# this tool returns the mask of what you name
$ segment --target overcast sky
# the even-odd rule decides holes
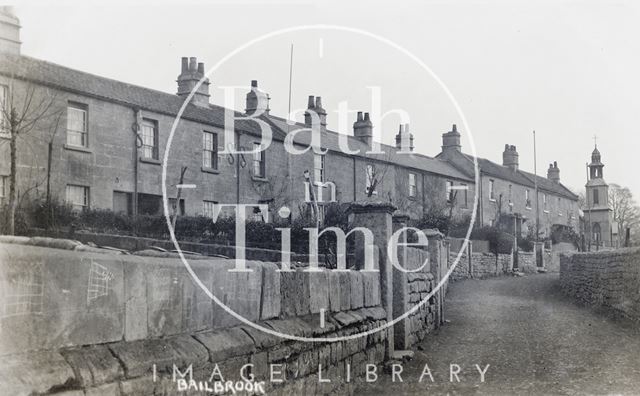
[[[585,183],[585,164],[589,159],[596,134],[605,167],[604,174],[606,181],[628,186],[640,197],[640,178],[636,175],[640,154],[640,77],[640,19],[638,1],[624,1],[526,1],[409,2],[281,1],[173,2],[163,1],[130,6],[131,2],[90,7],[71,2],[55,7],[29,3],[14,7],[22,25],[22,53],[84,71],[159,90],[174,93],[181,56],[196,56],[209,68],[244,42],[279,29],[301,25],[328,24],[363,29],[395,42],[420,58],[444,83],[458,101],[472,131],[478,155],[501,163],[505,143],[518,146],[521,168],[533,172],[532,130],[537,132],[538,174],[545,175],[549,162],[558,161],[564,185],[581,192]],[[247,85],[251,79],[259,79],[260,87],[270,93],[272,114],[287,115],[290,44],[294,43],[293,109],[305,107],[307,95],[322,95],[330,128],[338,130],[336,111],[339,101],[347,101],[351,110],[371,110],[371,86],[381,87],[383,112],[398,107],[408,112],[417,151],[434,156],[440,151],[441,135],[455,122],[463,134],[463,151],[472,152],[459,116],[440,86],[410,58],[390,46],[353,33],[324,30],[311,30],[275,36],[244,50],[211,75],[213,102],[222,104],[220,86]],[[384,142],[392,142],[400,119],[388,116],[381,127]]]

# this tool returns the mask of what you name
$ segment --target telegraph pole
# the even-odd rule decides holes
[[[592,235],[591,210],[591,206],[588,192],[590,191],[586,188],[585,189],[585,200],[587,205],[588,219],[588,230],[587,234],[588,238],[588,248],[587,252],[591,250]],[[586,170],[587,184],[588,186],[589,178],[589,165],[590,164],[586,163]]]
[[[534,151],[534,178],[535,194],[536,208],[535,206],[536,214],[536,242],[540,241],[539,240],[539,200],[538,193],[537,170],[537,163],[536,140],[536,133],[534,129],[533,133]]]

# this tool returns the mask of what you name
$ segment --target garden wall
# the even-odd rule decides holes
[[[503,275],[511,272],[513,263],[511,254],[500,254],[496,255],[492,253],[481,253],[474,252],[462,255],[458,264],[450,276],[452,281],[472,278],[477,279],[481,279]],[[451,252],[449,256],[449,266],[454,264],[458,253]]]
[[[0,242],[0,362],[3,392],[14,395],[37,393],[94,394],[116,394],[131,395],[176,393],[175,383],[170,380],[174,363],[182,371],[192,364],[194,379],[207,381],[217,363],[226,380],[237,378],[240,367],[251,362],[255,365],[248,369],[261,380],[267,380],[269,364],[277,364],[285,383],[265,383],[274,392],[305,394],[335,391],[349,364],[352,376],[364,369],[364,362],[379,363],[384,360],[387,331],[379,331],[363,337],[333,343],[292,341],[264,333],[240,322],[225,312],[196,285],[180,261],[175,259],[65,250]],[[363,272],[277,272],[278,265],[270,262],[247,261],[252,272],[227,272],[235,263],[231,260],[205,258],[189,261],[193,270],[214,295],[243,317],[278,332],[305,337],[334,337],[370,330],[385,323],[387,315],[381,304],[379,273]],[[318,364],[326,368],[323,376],[332,378],[332,383],[318,383]],[[324,328],[320,324],[320,310],[326,310]]]
[[[131,252],[148,249],[152,247],[159,247],[170,251],[176,249],[173,241],[167,240],[121,235],[84,232],[73,232],[72,238],[85,244],[92,243],[101,246],[106,246],[131,251]],[[185,251],[188,251],[210,256],[219,255],[234,258],[236,251],[235,246],[215,244],[180,241],[180,248]],[[281,254],[280,250],[275,250],[251,247],[245,247],[245,257],[250,260],[268,261],[277,262],[281,260]],[[308,262],[308,255],[292,253],[291,260],[293,261]],[[38,231],[38,235],[46,235],[50,237],[58,238],[67,236],[54,232],[43,231]],[[323,256],[319,254],[319,260],[323,261]]]
[[[604,307],[613,313],[640,322],[640,248],[627,248],[614,250],[585,253],[565,253],[560,256],[560,283],[564,293],[589,306]]]

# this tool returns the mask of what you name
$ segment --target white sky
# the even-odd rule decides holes
[[[545,175],[549,162],[558,161],[563,183],[576,191],[584,189],[586,163],[594,146],[593,135],[598,134],[606,181],[628,186],[640,197],[640,179],[636,174],[640,153],[640,100],[637,94],[640,88],[640,8],[637,1],[530,1],[526,2],[502,1],[373,2],[315,1],[137,2],[111,2],[98,5],[69,1],[50,7],[41,2],[30,2],[14,7],[22,25],[22,53],[88,72],[168,92],[175,92],[181,56],[197,56],[207,69],[244,42],[277,29],[308,24],[331,24],[363,29],[392,40],[418,56],[439,76],[457,99],[469,123],[479,155],[501,163],[505,142],[518,146],[521,168],[533,171],[532,130],[536,129],[538,146],[538,174]],[[409,113],[417,151],[434,156],[440,151],[441,135],[455,122],[463,134],[463,150],[471,152],[462,123],[443,91],[423,70],[401,53],[371,39],[348,33],[318,30],[276,36],[250,48],[230,60],[211,76],[214,102],[222,103],[221,85],[248,85],[251,79],[259,79],[261,88],[270,93],[272,113],[283,116],[287,111],[289,46],[294,43],[293,109],[306,106],[307,94],[322,95],[331,129],[338,129],[335,111],[339,101],[348,100],[350,109],[370,111],[370,92],[366,86],[381,86],[383,111],[400,107]],[[397,131],[398,118],[388,117],[382,125],[383,140],[390,143]],[[240,94],[237,109],[243,109]]]

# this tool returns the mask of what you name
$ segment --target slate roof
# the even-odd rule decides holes
[[[65,67],[60,65],[26,56],[4,54],[0,59],[0,74],[31,81],[65,91],[111,101],[125,105],[172,116],[176,116],[184,101],[180,96],[138,86]],[[474,178],[470,177],[453,166],[447,161],[417,153],[407,154],[398,154],[393,146],[381,144],[384,155],[356,154],[357,156],[394,163],[402,166],[466,181],[473,182]],[[186,107],[182,117],[197,122],[223,127],[225,108],[215,105],[204,107],[190,104]],[[283,140],[288,130],[286,120],[272,115],[262,115],[261,119],[267,122],[274,128],[274,140]],[[333,131],[328,131],[321,136],[322,147],[334,151],[340,151],[338,140],[339,134]],[[235,125],[238,130],[259,136],[261,132],[257,122],[237,120]],[[348,136],[349,147],[354,150],[358,149],[364,153],[368,146],[363,142],[352,136]],[[309,145],[309,133],[299,133],[294,141]],[[304,124],[296,123],[296,128],[304,127]],[[236,116],[242,116],[242,113],[235,111]]]
[[[76,70],[53,63],[21,55],[3,54],[0,58],[0,74],[23,79],[70,92],[112,101],[126,105],[163,114],[176,116],[184,102],[184,99],[176,95],[134,85]],[[224,107],[212,105],[206,108],[189,104],[185,109],[182,118],[223,127],[224,123]],[[256,123],[239,120],[236,124],[237,129],[251,133],[260,134],[260,129]],[[235,112],[238,117],[243,113]]]
[[[362,158],[366,158],[374,160],[390,162],[405,167],[446,176],[457,179],[473,182],[474,178],[468,176],[451,165],[448,161],[435,158],[414,152],[410,154],[400,154],[395,147],[380,143],[380,149],[386,154],[365,154],[371,148],[364,142],[352,136],[346,135],[350,150],[359,150],[360,154],[353,154]],[[346,136],[334,131],[328,130],[322,134],[321,141],[322,149],[326,149],[334,151],[341,151],[339,144],[339,138]],[[280,128],[286,133],[288,124],[285,119],[280,117],[270,116],[269,118]],[[301,133],[296,135],[295,142],[307,145],[310,144],[310,133]],[[297,123],[288,127],[292,130],[306,127],[301,123]]]
[[[496,163],[485,158],[477,157],[478,166],[483,173],[501,179],[510,181],[514,183],[530,187],[535,189],[535,181],[537,178],[538,188],[541,190],[565,197],[576,201],[579,197],[560,183],[556,183],[544,177],[520,170],[514,171],[507,167]],[[455,163],[459,168],[469,175],[474,175],[474,165],[473,156],[462,153],[460,154],[467,162],[459,161]]]

